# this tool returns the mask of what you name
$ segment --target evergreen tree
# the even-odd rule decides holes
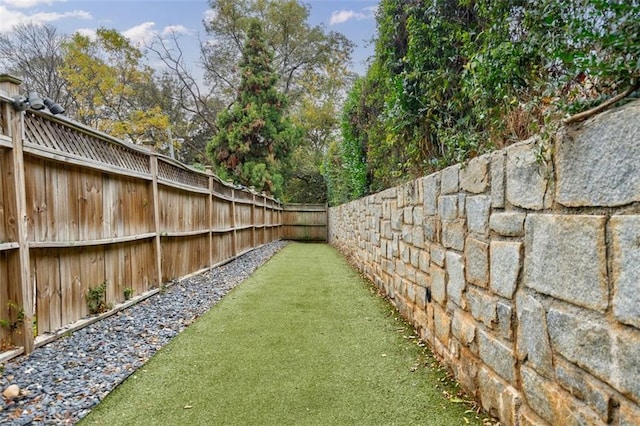
[[[286,167],[297,135],[296,129],[284,114],[286,109],[286,99],[277,89],[278,77],[272,67],[273,55],[265,43],[261,24],[255,19],[250,27],[240,63],[241,79],[235,102],[229,109],[220,113],[217,119],[218,132],[208,145],[207,152],[216,166],[216,172],[222,179],[231,179],[236,182],[276,196],[281,196],[283,185],[282,170]]]

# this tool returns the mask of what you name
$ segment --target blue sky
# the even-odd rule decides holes
[[[208,4],[207,0],[0,0],[0,33],[8,33],[16,23],[28,21],[47,22],[57,27],[61,32],[70,34],[76,31],[90,33],[100,27],[115,28],[136,43],[152,39],[155,34],[161,35],[169,31],[179,33],[187,55],[192,56],[193,61],[198,61],[197,46],[197,34],[204,35],[202,20],[207,16]],[[354,1],[332,0],[308,0],[302,2],[311,6],[311,12],[309,21],[311,25],[322,25],[329,31],[340,31],[357,45],[354,55],[352,69],[361,74],[366,70],[365,60],[374,52],[370,40],[375,36],[375,25],[374,12],[379,1],[359,0]]]

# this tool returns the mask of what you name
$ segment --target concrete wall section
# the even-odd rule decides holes
[[[633,103],[561,132],[553,145],[545,149],[538,140],[529,140],[368,197],[329,210],[330,242],[347,255],[387,296],[445,362],[468,393],[480,400],[484,408],[506,425],[551,424],[575,425],[592,424],[640,424],[640,102]]]

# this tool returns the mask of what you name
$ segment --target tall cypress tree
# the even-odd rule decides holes
[[[231,179],[243,185],[249,186],[279,197],[283,187],[282,169],[288,165],[288,160],[297,134],[296,130],[285,114],[286,100],[277,88],[278,77],[272,67],[273,55],[265,43],[260,21],[254,20],[250,26],[244,46],[242,59],[239,65],[241,70],[241,80],[235,103],[228,109],[217,116],[218,131],[207,147],[207,153],[216,165],[216,172],[222,179]]]

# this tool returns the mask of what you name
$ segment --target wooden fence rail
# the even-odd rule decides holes
[[[20,81],[9,76],[0,76],[0,332],[0,353],[14,345],[27,352],[51,339],[57,330],[72,326],[90,314],[85,296],[90,288],[106,284],[106,303],[117,307],[125,303],[125,293],[142,298],[155,291],[165,282],[222,264],[256,247],[281,238],[283,206],[274,199],[223,183],[214,175],[193,170],[171,159],[121,141],[61,117],[38,111],[16,112],[12,105],[12,97],[20,94]]]

